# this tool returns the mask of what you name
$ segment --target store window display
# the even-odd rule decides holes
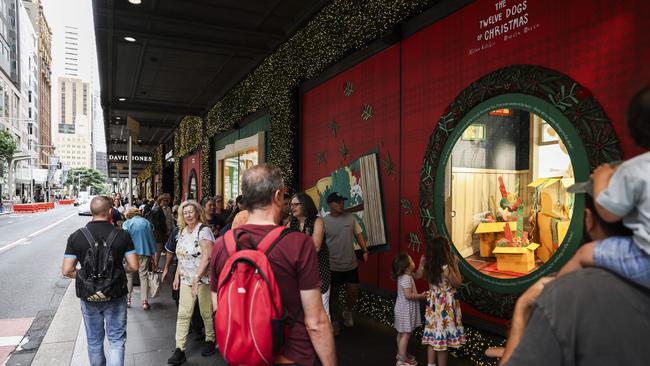
[[[445,222],[447,230],[458,253],[472,267],[484,274],[496,278],[509,279],[523,276],[540,267],[552,257],[564,240],[573,214],[574,197],[565,190],[575,182],[571,159],[562,139],[554,128],[540,116],[527,110],[515,108],[494,108],[476,117],[462,132],[454,144],[446,164],[445,175]]]
[[[225,202],[234,201],[241,193],[241,179],[245,171],[253,166],[258,165],[259,161],[259,155],[257,149],[250,149],[240,152],[235,155],[229,156],[224,159],[222,164],[223,170],[223,192],[222,192]]]
[[[197,178],[196,171],[193,169],[190,174],[190,177],[188,183],[188,187],[187,200],[197,200],[198,196],[198,183]]]

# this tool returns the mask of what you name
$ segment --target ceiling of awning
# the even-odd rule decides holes
[[[149,153],[167,138],[184,115],[204,115],[211,106],[302,25],[320,10],[330,0],[141,0],[141,4],[135,5],[126,0],[93,0],[93,8],[101,88],[101,99],[106,127],[107,154],[126,154],[128,134],[126,124],[127,115],[140,122],[139,135],[133,146],[133,153]],[[109,164],[109,177],[116,177],[115,164]],[[147,165],[134,163],[135,175]],[[124,37],[133,37],[135,42],[126,41]]]

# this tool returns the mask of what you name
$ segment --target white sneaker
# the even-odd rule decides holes
[[[342,317],[343,315],[344,325],[347,327],[353,327],[354,325],[354,321],[352,316],[352,312],[344,311],[343,310]]]

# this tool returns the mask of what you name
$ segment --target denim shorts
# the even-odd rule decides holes
[[[650,254],[640,249],[631,236],[614,236],[598,241],[594,249],[593,257],[595,266],[607,269],[625,278],[646,288],[650,289]]]

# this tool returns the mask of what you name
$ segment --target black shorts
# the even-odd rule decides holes
[[[331,286],[339,286],[348,283],[355,284],[359,284],[358,268],[348,271],[339,272],[335,271],[331,271]]]

